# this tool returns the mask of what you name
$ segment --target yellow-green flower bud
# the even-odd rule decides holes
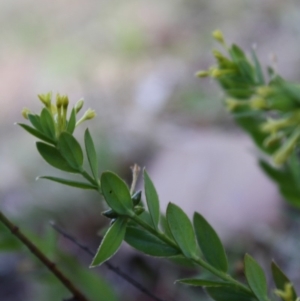
[[[84,102],[83,98],[82,100],[81,98],[80,101],[79,99],[75,105],[75,110],[76,114],[82,109]]]
[[[95,110],[93,110],[89,108],[85,113],[83,117],[85,117],[85,120],[93,119],[96,115],[96,114]]]
[[[268,108],[268,104],[266,100],[267,99],[265,99],[261,97],[255,97],[250,100],[250,107],[255,110],[267,109]]]
[[[57,107],[53,104],[51,104],[51,111],[52,115],[58,114],[57,113]]]
[[[93,119],[96,115],[95,110],[93,110],[89,108],[80,119],[76,124],[76,126],[77,126],[83,122],[87,120]]]
[[[276,295],[285,301],[292,301],[294,300],[293,293],[293,287],[292,283],[285,283],[284,288],[284,290],[282,290],[276,289],[274,292]]]
[[[61,99],[64,97],[59,94],[57,94],[56,97],[56,105],[57,109],[60,109],[61,108],[63,104],[63,100]]]
[[[274,133],[282,129],[291,125],[295,124],[296,120],[293,118],[292,117],[288,118],[276,119],[268,118],[266,122],[261,125],[261,130],[266,133]]]
[[[210,73],[212,77],[217,78],[228,74],[232,74],[236,72],[236,70],[230,69],[223,69],[213,68]]]
[[[22,116],[26,119],[28,119],[28,114],[31,114],[31,111],[27,108],[26,107],[22,109],[24,110],[21,111]]]
[[[212,35],[215,40],[219,42],[225,46],[226,46],[223,34],[220,30],[216,30],[214,31],[213,31]]]
[[[43,104],[48,108],[52,107],[51,106],[52,94],[52,92],[48,92],[47,94],[38,94],[38,97]]]
[[[284,136],[285,135],[281,132],[277,132],[269,136],[265,139],[263,143],[264,147],[270,147],[275,144],[280,142],[280,140],[282,140]]]
[[[274,163],[278,165],[281,165],[285,163],[288,159],[294,150],[298,141],[300,137],[300,128],[297,128],[293,133],[287,140],[274,155],[273,158]]]
[[[227,98],[225,101],[225,105],[227,110],[229,111],[233,111],[239,107],[248,105],[248,102],[246,101],[240,101],[233,98]]]
[[[260,86],[260,87],[256,89],[256,94],[257,94],[262,97],[268,97],[270,96],[274,93],[274,89],[272,87],[268,86]]]
[[[69,104],[69,100],[67,95],[63,95],[62,97],[61,95],[62,105],[65,110],[67,108]]]
[[[195,75],[197,77],[206,77],[210,76],[210,72],[208,71],[200,70],[202,71],[198,71]]]

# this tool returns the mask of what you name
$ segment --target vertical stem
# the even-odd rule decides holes
[[[72,294],[74,298],[74,300],[79,301],[89,301],[73,284],[56,266],[53,262],[48,259],[37,246],[32,243],[19,229],[16,225],[14,225],[0,210],[0,220],[12,233],[15,236],[43,263],[56,277]]]

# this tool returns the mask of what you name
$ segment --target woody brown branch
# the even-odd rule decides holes
[[[46,257],[41,250],[37,248],[37,246],[28,239],[19,229],[16,225],[14,225],[0,210],[0,220],[11,232],[15,236],[43,263],[56,277],[72,294],[74,298],[74,300],[79,301],[89,301],[74,285],[63,273],[63,272],[58,269],[55,264]]]

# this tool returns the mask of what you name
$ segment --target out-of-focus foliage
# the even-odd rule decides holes
[[[277,74],[273,68],[268,67],[268,79],[265,79],[264,73],[257,57],[254,48],[252,51],[252,61],[246,56],[243,50],[236,45],[228,46],[225,41],[222,33],[218,30],[213,33],[214,37],[223,47],[228,53],[228,57],[216,49],[213,52],[217,64],[206,71],[197,72],[199,77],[204,77],[209,76],[216,79],[224,90],[226,96],[225,104],[237,122],[252,138],[260,150],[265,154],[265,158],[260,159],[260,164],[262,168],[270,178],[276,182],[282,194],[289,203],[295,206],[300,206],[300,175],[299,171],[300,161],[299,157],[300,133],[300,85],[286,80]],[[268,157],[271,158],[275,165],[273,166],[268,162]]]

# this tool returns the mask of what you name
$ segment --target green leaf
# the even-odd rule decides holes
[[[158,195],[154,186],[154,185],[146,171],[145,169],[144,171],[144,182],[146,199],[150,215],[155,229],[158,230],[158,227],[160,215],[159,200]]]
[[[195,232],[198,243],[201,249],[204,256],[209,263],[217,269],[221,271],[226,273],[228,269],[228,264],[226,254],[223,246],[217,234],[210,224],[205,220],[203,216],[196,212],[193,219]]]
[[[166,216],[169,226],[171,232],[177,244],[180,248],[183,254],[188,258],[193,259],[198,257],[197,254],[198,252],[195,237],[194,231],[191,223],[187,215],[183,211],[180,207],[176,206],[175,204],[169,203],[167,209]]]
[[[253,295],[242,290],[237,287],[231,286],[224,286],[220,287],[207,287],[206,290],[208,293],[214,300],[219,301],[253,301],[254,297]]]
[[[73,108],[71,112],[69,120],[67,126],[66,131],[70,133],[71,134],[73,134],[74,131],[76,126],[76,112],[74,108]]]
[[[62,132],[59,137],[58,142],[58,148],[62,155],[69,164],[71,166],[75,169],[80,170],[82,169],[83,159],[83,153],[80,145],[76,139],[69,133],[67,132]]]
[[[260,266],[250,255],[246,254],[244,259],[245,269],[245,274],[249,285],[254,294],[258,299],[260,301],[264,301],[268,300],[267,293],[267,284],[265,275],[263,270]]]
[[[276,288],[282,291],[286,290],[285,289],[285,285],[288,283],[292,283],[291,282],[289,279],[274,261],[272,261],[271,267],[274,283],[275,281]],[[297,294],[293,286],[292,288],[293,300],[296,300],[297,298]],[[284,299],[281,300],[285,301]]]
[[[47,108],[44,108],[41,113],[40,120],[41,125],[43,129],[43,132],[48,136],[53,139],[56,139],[55,126],[53,118],[51,114]]]
[[[229,286],[233,286],[234,285],[228,282],[218,281],[217,281],[202,279],[192,279],[189,278],[185,279],[180,279],[175,281],[175,283],[187,284],[188,285],[192,286],[211,287]]]
[[[100,265],[106,261],[114,255],[120,247],[125,235],[126,229],[126,222],[127,224],[126,218],[120,217],[116,219],[116,220],[108,230],[103,238],[101,243],[93,260],[90,266],[90,267],[94,267]]]
[[[59,178],[50,176],[40,176],[42,177],[38,177],[38,179],[46,179],[63,184],[69,186],[75,187],[83,189],[93,189],[97,190],[97,187],[87,183],[79,182],[66,179]]]
[[[247,59],[243,50],[236,45],[234,43],[229,50],[229,53],[233,61],[238,62],[240,60],[245,60]]]
[[[115,174],[111,172],[104,172],[101,176],[101,186],[104,197],[108,205],[116,212],[121,215],[127,215],[132,216],[134,215],[133,208],[133,204],[131,199],[130,192],[125,182],[119,177]]]
[[[254,49],[252,49],[251,53],[254,64],[256,77],[256,81],[258,85],[265,85],[265,82],[264,77],[260,63],[257,57],[256,53]]]
[[[57,143],[54,140],[46,136],[42,133],[34,128],[31,127],[25,124],[19,123],[17,124],[20,126],[32,135],[36,137],[37,138],[49,143],[53,144]]]
[[[146,231],[140,228],[132,227],[127,227],[126,231],[125,240],[129,245],[138,250],[148,255],[158,257],[168,257],[180,254],[181,253],[177,250],[161,241],[160,239]]]
[[[93,140],[88,129],[86,129],[84,137],[86,151],[90,167],[93,174],[95,180],[98,182],[99,175],[98,172],[98,161],[96,152]]]
[[[69,172],[74,173],[78,173],[78,170],[73,168],[69,164],[55,147],[49,145],[42,142],[37,142],[36,144],[38,151],[45,161],[52,166],[58,169]]]
[[[269,177],[275,182],[276,182],[283,197],[292,205],[298,207],[300,206],[300,190],[299,181],[297,181],[298,173],[297,168],[298,164],[295,158],[292,156],[289,161],[289,164],[280,169],[279,168],[275,168],[270,165],[266,162],[262,160],[259,162],[260,166]]]
[[[164,234],[168,236],[168,237],[173,239],[173,236],[171,232],[167,221],[166,216],[162,214],[160,220],[160,226],[163,231]]]
[[[40,120],[40,116],[31,114],[28,114],[28,118],[31,123],[38,131],[43,132],[43,130]]]

